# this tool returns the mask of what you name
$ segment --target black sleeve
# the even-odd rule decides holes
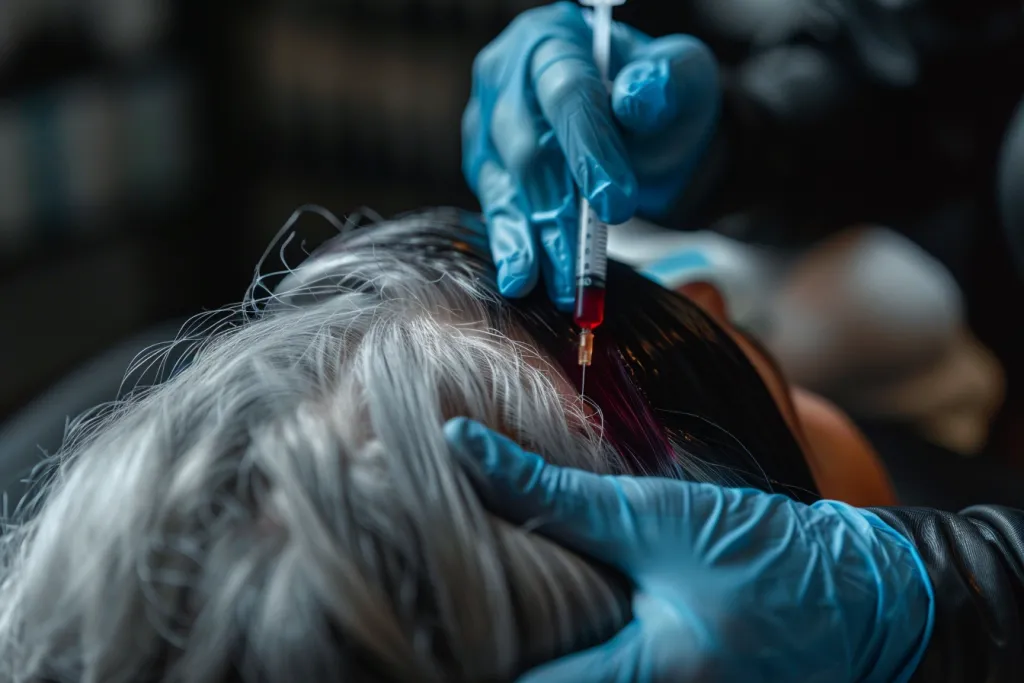
[[[957,514],[917,508],[884,508],[871,510],[888,524],[911,540],[918,549],[932,580],[936,603],[935,628],[927,653],[912,681],[916,683],[1019,683],[1024,680],[1024,512],[996,506],[976,506]]]

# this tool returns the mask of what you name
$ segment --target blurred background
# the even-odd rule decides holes
[[[472,58],[518,13],[542,2],[519,0],[3,0],[0,14],[0,426],[6,419],[9,451],[52,442],[54,416],[71,416],[115,390],[129,359],[147,342],[169,338],[188,315],[240,300],[263,250],[298,205],[317,202],[341,216],[366,206],[385,216],[427,205],[477,206],[460,173],[459,119],[469,93]],[[1002,139],[1024,89],[1020,1],[943,2],[772,0],[633,0],[617,17],[653,34],[690,31],[710,42],[725,63],[732,148],[712,154],[704,177],[719,179],[698,205],[720,217],[723,200],[743,204],[722,231],[746,242],[799,245],[858,220],[880,221],[906,235],[946,265],[964,292],[970,327],[1003,364],[1008,393],[982,453],[952,461],[952,472],[998,466],[997,479],[1024,468],[1024,332],[1020,312],[1022,288],[996,211],[995,174]],[[792,46],[821,48],[828,61],[793,57]]]

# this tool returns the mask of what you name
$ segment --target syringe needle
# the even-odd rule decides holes
[[[587,329],[582,329],[579,336],[578,361],[582,369],[581,390],[581,397],[584,393],[585,387],[586,368],[591,364],[593,355],[593,334],[591,330]]]

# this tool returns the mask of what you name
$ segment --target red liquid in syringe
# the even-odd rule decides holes
[[[605,304],[605,290],[603,285],[594,284],[590,278],[582,278],[577,290],[574,320],[580,330],[578,345],[578,363],[585,368],[591,364],[593,355],[594,331],[603,321]]]
[[[605,290],[603,286],[590,285],[590,286],[581,285],[577,288],[574,317],[574,321],[579,328],[587,330],[593,330],[602,324],[604,319],[605,299]]]

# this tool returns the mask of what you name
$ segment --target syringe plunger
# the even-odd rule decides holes
[[[594,59],[603,80],[607,82],[609,79],[612,14],[612,7],[625,4],[625,0],[580,0],[581,4],[594,8],[593,31],[593,41],[592,46]]]

